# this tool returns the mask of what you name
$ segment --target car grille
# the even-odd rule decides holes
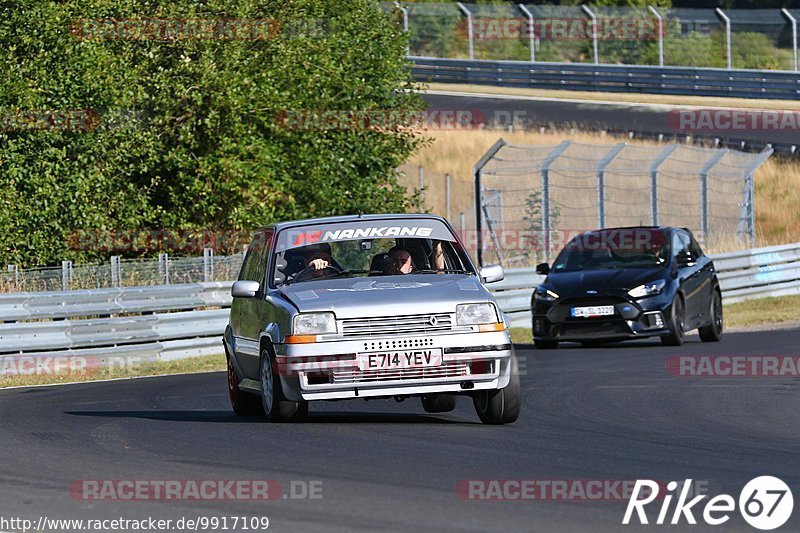
[[[394,381],[434,378],[441,378],[460,377],[469,375],[469,367],[467,363],[459,362],[445,362],[441,366],[433,367],[404,368],[388,370],[342,370],[332,372],[333,383],[347,383],[354,384],[383,381]]]
[[[390,317],[362,318],[342,320],[342,332],[345,337],[405,334],[414,333],[431,333],[453,330],[453,317],[448,314],[424,314],[422,315],[413,315]]]

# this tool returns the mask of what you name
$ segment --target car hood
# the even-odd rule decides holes
[[[573,296],[585,296],[588,291],[595,291],[599,294],[626,292],[635,287],[655,280],[664,278],[664,268],[627,268],[625,269],[603,269],[550,273],[545,280],[546,285],[562,297]]]
[[[456,304],[493,301],[490,293],[480,282],[476,276],[446,274],[410,275],[399,276],[361,277],[309,281],[282,287],[280,293],[302,312],[333,311],[339,319],[344,318],[372,317],[394,315],[406,315],[426,313],[454,313]]]

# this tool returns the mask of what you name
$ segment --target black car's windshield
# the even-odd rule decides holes
[[[568,243],[554,262],[553,271],[558,272],[600,269],[639,268],[650,268],[660,266],[666,263],[669,256],[668,243],[663,231],[655,228],[628,228],[584,233],[577,236]]]
[[[275,285],[288,285],[324,279],[359,276],[382,276],[414,274],[461,273],[472,274],[472,269],[449,229],[443,223],[436,221],[425,221],[431,226],[420,230],[411,224],[399,228],[400,235],[384,222],[373,222],[371,227],[361,224],[355,229],[346,226],[314,231],[305,231],[281,240],[274,260],[273,277]],[[386,233],[395,233],[396,236],[386,237]]]

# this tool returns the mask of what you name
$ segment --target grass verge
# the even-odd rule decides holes
[[[723,311],[726,328],[744,328],[763,325],[784,323],[792,321],[798,322],[798,314],[797,310],[800,306],[800,296],[785,296],[779,297],[763,298],[725,305]],[[509,330],[513,344],[532,344],[532,333],[530,328],[513,327]]]
[[[479,93],[487,94],[577,100],[613,101],[619,103],[636,103],[685,106],[738,108],[743,109],[793,110],[800,110],[800,102],[783,100],[688,96],[645,94],[633,94],[602,92],[555,90],[520,88],[510,88],[481,85],[436,83],[429,83],[427,89],[434,91]]]
[[[160,361],[146,362],[128,367],[118,368],[99,368],[95,370],[78,373],[3,376],[0,380],[0,388],[24,386],[94,381],[98,380],[152,376],[171,374],[184,374],[225,370],[226,366],[224,353],[206,356],[194,357],[170,361]]]

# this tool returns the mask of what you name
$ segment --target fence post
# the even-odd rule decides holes
[[[534,17],[525,4],[518,4],[519,9],[527,16],[528,20],[529,37],[530,55],[530,62],[536,62],[535,53],[535,30]]]
[[[214,277],[214,254],[212,248],[204,248],[203,251],[204,278],[204,281],[207,282],[213,281]]]
[[[594,53],[594,64],[599,64],[598,45],[597,18],[596,16],[590,8],[584,4],[580,7],[591,17],[592,23],[593,55]]]
[[[709,229],[709,225],[708,220],[709,216],[708,203],[708,177],[712,168],[719,162],[724,155],[728,153],[728,149],[724,150],[718,150],[704,165],[700,172],[701,190],[701,219],[700,224],[702,235],[702,239],[706,242]]]
[[[446,217],[448,221],[450,221],[451,215],[451,178],[450,174],[445,174],[445,192],[446,196],[445,201],[445,205]]]
[[[544,158],[541,165],[542,211],[542,224],[545,258],[549,258],[551,237],[550,236],[551,228],[550,205],[549,171],[551,165],[572,143],[572,141],[563,141]]]
[[[395,5],[401,12],[403,16],[403,27],[404,33],[408,34],[409,28],[409,23],[408,12],[407,8],[403,7],[399,2],[396,2]],[[406,53],[408,55],[410,55],[410,38],[408,46],[407,44]]]
[[[472,17],[471,13],[461,2],[457,2],[457,5],[461,11],[465,14],[467,18],[468,32],[468,37],[469,59],[472,60],[474,59],[474,39]]]
[[[662,151],[653,162],[650,167],[651,189],[651,224],[656,227],[659,223],[658,200],[658,172],[661,165],[677,147],[677,144],[671,144]]]
[[[424,170],[423,166],[420,165],[418,168],[419,176],[419,186],[420,196],[420,200],[424,205]]]
[[[479,160],[473,167],[474,188],[473,191],[474,198],[475,226],[477,245],[476,256],[479,266],[483,266],[482,259],[482,205],[483,201],[482,196],[481,173],[485,165],[507,144],[505,140],[500,138]]]
[[[73,264],[71,260],[62,260],[62,290],[66,291],[71,289],[72,280],[73,276]]]
[[[159,265],[159,273],[164,280],[164,285],[169,285],[170,283],[169,261],[169,257],[168,253],[160,253],[158,257]]]
[[[657,19],[658,25],[658,44],[659,66],[662,67],[664,66],[664,58],[663,37],[664,33],[663,26],[663,19],[659,12],[652,6],[648,4],[648,9],[652,12]]]
[[[611,148],[609,151],[598,164],[597,177],[598,213],[598,228],[605,228],[606,224],[605,207],[605,185],[604,181],[606,168],[628,143],[619,143]]]
[[[729,17],[723,12],[721,8],[716,8],[715,10],[718,16],[722,19],[726,26],[726,45],[727,67],[728,71],[732,69],[731,37],[731,22]]]
[[[121,267],[120,256],[111,256],[110,260],[111,274],[111,283],[112,287],[121,287]]]
[[[466,239],[465,218],[465,214],[462,210],[462,212],[460,212],[460,230],[462,242],[466,245]]]
[[[8,272],[13,274],[14,285],[16,289],[19,289],[19,270],[17,265],[15,264],[8,264],[7,267]]]
[[[796,73],[798,70],[798,57],[797,34],[797,20],[785,7],[781,11],[784,16],[791,22],[792,28],[793,61],[793,68]]]
[[[772,155],[774,149],[770,146],[759,153],[752,163],[745,169],[745,200],[742,207],[743,215],[743,220],[740,220],[738,231],[739,237],[741,240],[742,228],[742,222],[746,223],[746,229],[750,245],[756,246],[754,191],[754,172],[762,163]]]

